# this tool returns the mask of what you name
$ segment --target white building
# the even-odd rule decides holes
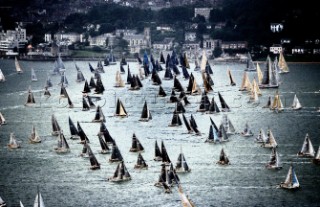
[[[76,42],[82,42],[82,35],[77,33],[57,33],[53,35],[53,40],[51,34],[45,34],[45,42],[53,42],[51,41],[55,40],[59,42],[64,42],[68,44],[69,45]]]
[[[212,8],[195,8],[194,13],[194,17],[196,17],[198,15],[204,16],[206,20],[208,20],[210,16],[210,10],[211,12]]]
[[[26,34],[26,29],[23,29],[19,27],[14,30],[7,30],[6,32],[2,31],[0,35],[0,51],[11,51],[15,49],[19,50],[20,49],[24,48],[27,43]]]
[[[283,49],[281,45],[277,44],[275,44],[270,47],[270,52],[274,54],[280,54],[280,53]]]
[[[196,40],[196,32],[185,32],[185,41],[190,41],[191,42]]]
[[[128,30],[124,31],[123,35],[123,39],[127,41],[128,41],[128,46],[131,54],[132,53],[139,53],[141,49],[151,48],[151,41],[150,28],[146,27],[145,29],[144,27],[144,33],[142,34],[133,34],[131,33],[135,30],[131,30],[131,32],[128,32]]]
[[[172,50],[174,43],[174,38],[166,38],[162,41],[153,43],[153,49],[161,51],[167,51]]]
[[[107,33],[97,36],[93,37],[89,36],[88,41],[90,42],[90,46],[107,46],[106,44],[108,41],[108,45],[114,45],[115,36],[113,34],[109,33]]]

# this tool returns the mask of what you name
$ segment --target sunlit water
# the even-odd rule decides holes
[[[56,207],[93,206],[181,206],[177,188],[173,188],[173,194],[165,194],[163,190],[154,186],[160,172],[160,163],[153,161],[155,141],[163,140],[171,160],[175,163],[182,148],[192,172],[179,177],[184,190],[194,202],[198,206],[320,206],[320,167],[313,164],[307,159],[295,156],[301,147],[305,134],[309,134],[315,149],[319,147],[319,115],[316,111],[319,106],[320,74],[320,64],[289,64],[291,73],[281,75],[282,83],[279,89],[282,101],[287,109],[278,114],[262,107],[267,103],[268,96],[273,96],[276,89],[264,89],[260,98],[261,104],[255,106],[247,102],[249,98],[247,93],[238,91],[240,86],[245,65],[229,63],[211,64],[214,72],[212,76],[215,83],[214,92],[208,94],[210,101],[213,96],[218,100],[217,91],[221,93],[232,110],[226,113],[240,133],[247,121],[256,135],[246,139],[237,134],[230,137],[231,141],[221,145],[203,143],[208,135],[211,118],[220,125],[223,113],[212,115],[196,112],[199,106],[200,96],[187,96],[191,104],[186,107],[186,117],[194,116],[202,136],[188,135],[185,126],[177,127],[167,127],[171,120],[175,104],[167,103],[169,97],[157,98],[158,87],[151,84],[150,78],[143,80],[143,88],[139,91],[128,91],[128,85],[124,88],[114,88],[115,74],[120,65],[104,67],[106,73],[102,74],[102,80],[106,90],[101,100],[94,103],[101,106],[106,118],[106,126],[117,143],[132,178],[129,182],[118,184],[108,182],[107,178],[113,175],[117,164],[108,163],[109,155],[98,154],[100,147],[97,136],[101,124],[92,122],[96,110],[82,111],[82,91],[84,83],[77,83],[74,62],[65,62],[69,84],[67,90],[76,108],[68,109],[66,99],[59,99],[60,88],[57,84],[60,80],[60,76],[50,76],[55,87],[51,88],[52,96],[47,100],[43,95],[43,88],[47,75],[53,69],[53,62],[20,62],[25,72],[19,75],[15,73],[13,60],[1,60],[0,67],[6,77],[6,82],[0,84],[0,109],[8,123],[0,128],[0,196],[11,206],[18,206],[20,199],[25,206],[32,206],[39,186],[46,206]],[[72,153],[58,156],[53,150],[57,143],[57,138],[51,135],[51,114],[55,114],[67,138],[69,137],[68,115],[74,122],[79,121],[91,142],[91,147],[101,165],[101,170],[91,171],[88,159],[79,157],[82,147],[77,140],[68,140]],[[278,149],[283,166],[283,170],[275,171],[264,169],[270,155],[270,149],[261,148],[254,140],[260,128],[266,130],[270,127],[278,143]],[[133,132],[135,133],[145,149],[143,156],[149,166],[149,170],[137,170],[133,168],[137,159],[137,154],[129,152]],[[279,189],[275,186],[284,180],[290,164],[294,165],[302,188],[294,192]],[[128,119],[113,117],[115,110],[115,102],[117,98],[121,99],[129,115]],[[153,118],[149,123],[138,122],[145,99],[150,107]],[[43,139],[43,143],[32,145],[27,142],[33,124]],[[223,168],[215,164],[223,146],[232,164]],[[17,138],[23,147],[12,151],[7,148],[10,132],[14,132]],[[35,94],[36,105],[32,107],[24,107],[29,86]],[[87,61],[76,61],[87,80],[92,76]],[[304,108],[299,111],[294,111],[290,108],[295,92]],[[230,86],[226,70],[230,69],[238,86]],[[169,96],[174,81],[163,81],[163,87]],[[138,63],[128,62],[133,75],[138,73]],[[198,83],[202,83],[200,72],[193,71],[193,63],[189,72],[193,73]],[[39,82],[31,82],[31,66],[35,69]],[[185,88],[189,82],[179,77],[180,81]],[[249,74],[251,80],[257,74],[253,72]],[[123,73],[122,78],[126,81],[127,75]],[[91,61],[91,65],[96,65],[96,61]],[[160,77],[165,76],[162,70]]]

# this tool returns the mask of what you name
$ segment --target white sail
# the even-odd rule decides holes
[[[280,185],[281,188],[292,189],[299,188],[300,186],[298,179],[293,168],[293,166],[290,166],[290,167],[287,174],[285,181],[282,183]]]
[[[0,70],[0,82],[4,82],[5,81],[5,77],[1,69]]]
[[[14,134],[15,133],[10,133],[10,137],[8,145],[8,147],[12,149],[19,148],[20,148],[20,144],[18,143]]]
[[[264,130],[261,128],[258,135],[255,140],[256,142],[261,143],[265,143],[267,140],[267,136],[265,134]]]
[[[22,73],[23,72],[21,67],[18,61],[17,57],[15,57],[15,66],[17,73]]]
[[[302,108],[302,106],[296,95],[296,93],[293,100],[292,108],[296,110],[298,110]]]
[[[36,130],[34,126],[33,125],[31,135],[29,139],[30,141],[30,143],[40,143],[41,141],[40,135],[39,137],[37,130],[36,132]]]
[[[116,79],[115,87],[124,87],[125,85],[123,80],[122,79],[119,71],[116,72],[116,76],[115,81]]]
[[[249,77],[246,71],[244,71],[243,78],[242,77],[242,82],[241,86],[239,90],[242,91],[246,91],[244,90],[249,91],[253,90],[252,89],[252,86],[250,81],[249,78]]]
[[[262,144],[262,147],[269,148],[273,148],[277,147],[277,143],[275,138],[270,128],[268,131],[268,134],[266,142]]]
[[[278,112],[283,110],[283,106],[282,101],[281,102],[280,96],[278,92],[279,91],[277,91],[274,97],[274,98],[273,102],[271,106],[271,110],[274,110]]]
[[[38,81],[36,74],[33,68],[31,68],[31,81],[36,82],[34,81]]]
[[[0,111],[0,126],[6,124],[6,121],[2,113]]]
[[[279,60],[278,64],[280,71],[279,69],[279,73],[287,73],[289,72],[289,68],[285,59],[282,50],[279,55]]]
[[[184,193],[182,189],[181,184],[179,184],[178,191],[182,204],[183,207],[193,207],[195,206],[185,193]]]
[[[36,196],[33,207],[45,207],[45,205],[42,197],[40,192],[38,192],[38,194]]]
[[[20,200],[20,207],[24,207],[24,206]]]
[[[315,153],[315,151],[312,143],[309,137],[308,133],[307,133],[304,140],[301,150],[298,152],[298,156],[313,157],[314,157]]]
[[[202,54],[200,68],[202,72],[205,72],[205,70],[207,62],[206,52],[204,51],[203,50]]]

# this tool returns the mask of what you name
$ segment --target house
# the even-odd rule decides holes
[[[143,34],[139,34],[123,35],[123,39],[127,41],[128,41],[128,46],[131,54],[132,53],[139,53],[141,49],[151,48],[151,41],[150,28],[146,27]]]
[[[216,47],[220,47],[221,45],[221,40],[213,39],[208,36],[209,35],[204,35],[203,40],[203,48],[207,50],[212,50]]]
[[[278,53],[282,52],[283,48],[282,49],[282,45],[278,44],[275,44],[270,47],[270,52],[274,54],[280,54]]]
[[[26,34],[26,29],[25,29],[18,27],[14,29],[16,30],[7,30],[6,32],[2,31],[0,34],[0,51],[8,52],[9,51],[18,50],[24,48],[27,43]]]
[[[187,41],[194,42],[196,39],[196,32],[185,32],[185,41]]]
[[[110,45],[110,46],[114,45],[115,40],[115,36],[113,34],[109,33],[107,33],[93,37],[89,36],[88,41],[90,42],[90,46],[106,46]]]
[[[157,31],[166,32],[174,32],[174,30],[171,26],[165,25],[159,25],[161,26],[157,26],[156,29]]]
[[[53,42],[51,41],[55,40],[59,42],[63,42],[68,45],[70,45],[76,42],[81,42],[82,40],[82,35],[77,33],[57,33],[53,35],[53,39],[51,34],[45,34],[45,42]]]
[[[154,42],[152,46],[154,48],[152,49],[163,51],[168,51],[172,50],[174,43],[174,38],[166,38],[162,41],[156,42]]]
[[[137,30],[133,29],[116,29],[115,33],[116,37],[126,36],[133,35],[137,34]]]
[[[183,47],[184,50],[191,50],[189,49],[193,50],[197,50],[195,51],[199,50],[200,46],[200,41],[185,41],[182,47]]]
[[[305,52],[306,52],[304,47],[300,46],[294,46],[296,47],[292,48],[292,54],[305,54]]]

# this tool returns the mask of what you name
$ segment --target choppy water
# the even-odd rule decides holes
[[[218,64],[213,66],[214,93],[208,95],[210,100],[219,91],[233,111],[227,113],[239,133],[247,122],[251,125],[255,134],[262,128],[266,131],[269,126],[278,142],[278,149],[284,169],[277,171],[270,171],[264,167],[270,156],[270,149],[262,148],[253,141],[254,137],[244,138],[239,135],[233,135],[230,142],[220,145],[211,145],[204,142],[209,130],[209,116],[219,125],[223,114],[211,115],[196,112],[201,96],[188,97],[192,105],[186,106],[186,117],[193,115],[202,133],[201,137],[188,134],[185,127],[168,127],[175,105],[167,102],[168,98],[157,98],[158,86],[153,86],[148,78],[142,81],[144,87],[139,91],[130,91],[126,88],[114,88],[115,74],[119,69],[119,65],[105,67],[106,73],[102,74],[102,80],[106,90],[101,100],[95,105],[101,105],[106,119],[106,126],[117,143],[132,178],[129,182],[118,184],[110,183],[105,180],[115,172],[116,164],[107,163],[110,155],[97,154],[100,146],[96,135],[101,124],[91,122],[95,114],[95,110],[81,112],[83,83],[76,83],[76,70],[73,62],[65,62],[69,84],[67,90],[75,106],[73,109],[67,108],[65,100],[59,100],[60,86],[56,85],[60,80],[59,76],[51,76],[54,86],[49,99],[44,98],[42,91],[48,71],[52,70],[53,62],[20,62],[25,72],[20,75],[15,73],[13,60],[1,60],[0,67],[8,80],[0,85],[0,110],[6,118],[8,124],[0,127],[0,196],[11,206],[18,206],[20,199],[25,206],[32,206],[38,186],[47,206],[67,207],[82,206],[164,206],[168,207],[181,205],[176,187],[171,194],[165,194],[162,189],[154,187],[160,172],[160,163],[153,161],[155,140],[164,140],[170,158],[175,164],[181,147],[193,172],[179,176],[184,190],[197,206],[320,206],[320,167],[311,163],[309,159],[297,158],[296,153],[300,150],[305,134],[308,132],[316,150],[319,145],[319,115],[316,111],[320,104],[319,97],[320,81],[320,64],[289,64],[291,72],[281,76],[283,82],[279,89],[282,101],[287,109],[283,113],[277,114],[261,107],[266,104],[268,96],[274,96],[275,89],[263,89],[260,105],[254,106],[248,103],[248,94],[238,91],[245,64]],[[101,170],[91,171],[89,160],[79,157],[82,147],[76,140],[68,140],[72,152],[65,155],[58,155],[53,150],[57,142],[57,138],[51,136],[51,114],[55,114],[67,137],[69,137],[68,116],[75,122],[78,120],[91,142],[91,147],[101,165]],[[277,183],[284,181],[288,168],[291,162],[295,167],[302,189],[293,192],[275,188]],[[148,170],[133,170],[138,155],[129,152],[133,132],[145,148],[143,156],[149,166]],[[115,111],[115,101],[118,97],[122,100],[129,114],[128,118],[117,118],[112,116]],[[146,99],[153,115],[153,120],[147,123],[138,122]],[[22,144],[22,148],[15,150],[6,149],[10,132],[14,132]],[[36,145],[28,144],[28,138],[33,124],[43,139],[41,144]],[[232,165],[225,167],[215,165],[222,146],[230,159]],[[25,107],[28,86],[31,86],[37,103],[35,107]],[[293,112],[290,108],[295,92],[304,108]],[[77,62],[88,81],[91,76],[87,61]],[[231,70],[237,84],[234,88],[228,85],[227,68]],[[169,95],[174,81],[163,81],[163,87]],[[39,82],[31,82],[31,66],[36,70]],[[138,63],[129,63],[132,73],[138,73]],[[195,71],[191,70],[198,83],[202,83],[200,73]],[[189,82],[179,77],[180,81],[185,88]],[[256,73],[250,73],[251,80]],[[126,74],[121,77],[126,81]],[[97,65],[92,60],[91,65]],[[164,72],[159,73],[163,78]]]

